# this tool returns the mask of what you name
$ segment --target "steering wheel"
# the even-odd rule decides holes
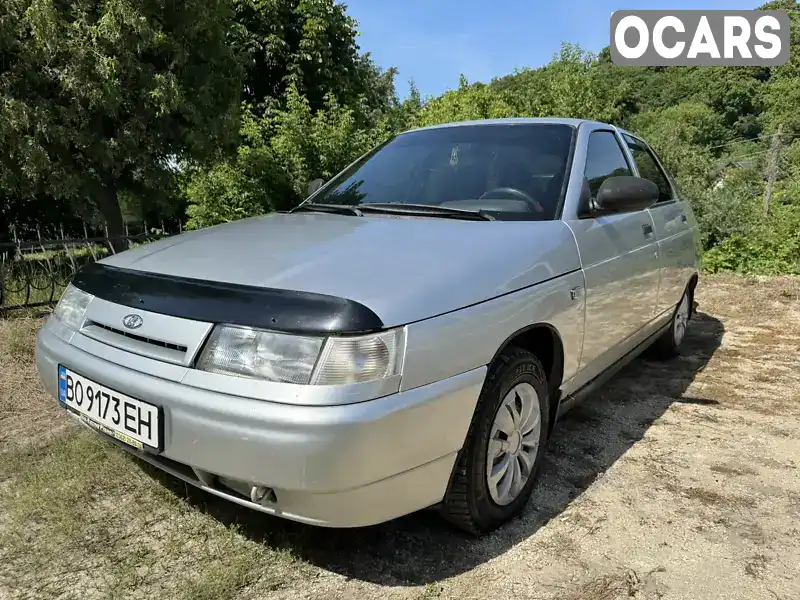
[[[480,196],[479,200],[485,199],[495,193],[502,193],[522,200],[527,204],[535,211],[539,213],[545,213],[544,208],[535,199],[525,192],[519,189],[511,187],[497,187],[486,192]]]

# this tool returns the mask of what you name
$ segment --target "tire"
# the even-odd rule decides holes
[[[685,333],[692,314],[693,296],[693,289],[687,288],[673,312],[669,327],[653,344],[647,354],[653,358],[665,360],[679,356],[682,343],[685,338]]]
[[[514,347],[509,347],[498,356],[490,367],[464,445],[458,456],[445,497],[440,510],[443,517],[456,526],[474,535],[479,535],[493,530],[521,513],[530,498],[546,447],[549,418],[549,395],[546,377],[541,362],[533,353]],[[493,479],[498,483],[491,485],[489,481],[490,467],[489,461],[490,441],[493,455],[491,468],[495,474],[505,471],[503,475]],[[533,424],[536,419],[536,407],[538,407],[538,424]],[[514,431],[509,436],[502,429]],[[512,412],[511,402],[517,413]]]

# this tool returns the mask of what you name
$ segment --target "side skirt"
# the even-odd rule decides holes
[[[655,340],[671,327],[673,320],[669,320],[667,323],[656,331],[603,372],[569,396],[560,400],[556,417],[556,421],[573,408],[581,403],[593,394],[623,368],[655,342]]]

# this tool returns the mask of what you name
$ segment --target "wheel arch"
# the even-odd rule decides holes
[[[695,295],[695,291],[699,281],[699,272],[694,272],[689,279],[686,289],[690,292],[690,316],[696,314],[696,309],[697,305]]]
[[[542,364],[546,373],[549,394],[550,398],[548,432],[548,437],[554,426],[560,400],[559,389],[563,381],[564,365],[564,347],[561,335],[554,325],[545,322],[541,322],[527,326],[516,331],[505,339],[492,358],[490,365],[503,351],[512,346],[521,348],[535,354]]]

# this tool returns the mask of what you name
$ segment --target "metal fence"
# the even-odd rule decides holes
[[[55,302],[78,269],[85,265],[115,253],[115,247],[126,249],[168,236],[162,232],[123,236],[118,238],[98,237],[28,241],[18,241],[0,243],[0,313],[12,310],[45,306]]]

